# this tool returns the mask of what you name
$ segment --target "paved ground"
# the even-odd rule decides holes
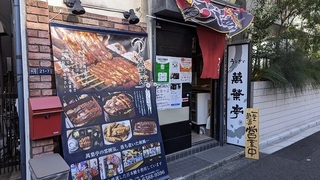
[[[200,179],[204,174],[209,173],[214,169],[228,162],[232,161],[236,158],[240,157],[241,154],[243,154],[243,148],[231,145],[227,145],[222,147],[218,146],[211,149],[194,154],[180,160],[175,161],[168,163],[169,175],[171,179]]]
[[[186,158],[168,163],[169,175],[172,180],[252,180],[279,180],[306,180],[304,179],[312,180],[320,180],[320,125],[316,125],[299,133],[283,139],[279,142],[260,149],[260,160],[255,160],[244,158],[243,149],[239,147],[230,145],[220,146],[189,156]]]
[[[201,179],[202,180],[269,180],[320,180],[320,132],[316,133],[271,154],[267,154],[261,153],[260,160],[252,160],[244,158],[238,158],[237,160],[230,162],[223,166],[214,170]]]
[[[0,180],[19,180],[21,179],[20,172],[21,171],[14,171],[10,172],[12,171],[8,172],[6,169],[5,174],[3,170],[2,173],[4,174],[0,174]]]
[[[168,165],[169,173],[171,180],[252,180],[306,180],[320,180],[320,125],[308,129],[292,137],[284,139],[278,143],[270,145],[264,149],[260,149],[260,160],[255,160],[244,158],[243,152],[243,148],[231,145],[219,146],[197,153],[175,161],[169,162]],[[16,180],[20,179],[19,171],[17,172],[10,173],[3,175],[0,174],[0,180]]]

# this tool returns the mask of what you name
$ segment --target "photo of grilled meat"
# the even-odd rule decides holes
[[[133,136],[134,135],[138,135],[136,136],[143,135],[150,135],[157,134],[157,127],[155,121],[151,120],[145,120],[141,119],[137,121],[134,124]]]
[[[104,105],[103,108],[105,111],[106,117],[106,121],[111,121],[128,118],[131,118],[135,116],[134,103],[133,99],[131,95],[126,93],[115,93],[107,97]]]
[[[108,87],[112,87],[123,86],[126,84],[129,86],[135,85],[139,82],[140,78],[138,74],[138,70],[136,66],[120,57],[116,57],[111,61],[102,61],[96,64],[91,65],[87,67],[87,71],[93,76],[93,79],[95,79],[103,84]]]
[[[74,126],[82,126],[97,117],[102,115],[102,109],[93,97],[88,97],[88,98],[78,101],[66,108],[66,115],[67,115]]]
[[[100,61],[107,59],[112,59],[112,54],[104,46],[96,33],[94,33],[83,31],[75,31],[63,28],[53,28],[52,30],[53,46],[56,47],[54,51],[62,51],[54,54],[62,54],[62,52],[68,52],[68,55],[73,62],[74,63],[84,65],[84,64],[88,65]]]
[[[62,78],[66,75],[76,89],[83,89],[86,91],[94,89],[101,90],[107,89],[118,90],[138,85],[141,79],[150,79],[148,75],[139,73],[140,71],[137,66],[138,62],[132,61],[122,56],[123,53],[127,53],[125,47],[119,42],[113,44],[116,49],[110,49],[103,44],[103,36],[97,33],[91,32],[74,30],[65,28],[56,28],[58,27],[52,29],[52,40],[54,53],[53,53],[55,60],[55,72]]]

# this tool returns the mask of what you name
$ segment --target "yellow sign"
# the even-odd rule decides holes
[[[246,118],[245,137],[245,157],[255,159],[259,159],[259,110],[256,108],[247,108],[246,111]]]

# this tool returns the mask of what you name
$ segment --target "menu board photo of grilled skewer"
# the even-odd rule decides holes
[[[150,80],[151,64],[145,54],[145,52],[141,53],[144,49],[146,38],[136,38],[134,42],[133,38],[123,41],[123,39],[116,36],[106,35],[102,35],[97,33],[85,31],[74,31],[74,30],[61,27],[51,28],[51,32],[53,51],[55,71],[59,76],[58,80],[64,84],[63,89],[64,92],[69,93],[80,91],[105,90],[119,90],[142,85]],[[121,40],[122,43],[117,42]]]
[[[64,159],[71,168],[69,179],[77,179],[82,178],[86,179],[86,175],[90,175],[96,179],[156,179],[168,176],[168,172],[156,106],[156,92],[152,77],[152,64],[150,60],[147,44],[147,34],[143,33],[112,30],[51,22],[50,27],[54,65],[55,78],[57,93],[63,106],[61,139]],[[94,171],[91,174],[80,168]],[[155,177],[149,178],[150,173]],[[143,153],[149,155],[144,158]]]

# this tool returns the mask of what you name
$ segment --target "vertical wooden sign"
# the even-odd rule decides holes
[[[245,141],[245,157],[253,159],[259,159],[259,110],[256,108],[247,108],[246,110],[246,114]]]

